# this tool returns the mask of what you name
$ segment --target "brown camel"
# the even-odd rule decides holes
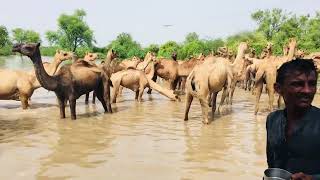
[[[227,94],[229,94],[229,100],[230,98],[230,93],[227,92],[231,90],[231,86],[233,75],[231,67],[227,63],[229,60],[225,58],[210,56],[212,57],[207,57],[206,61],[202,64],[198,65],[194,68],[190,74],[187,79],[186,86],[186,106],[184,120],[187,121],[188,119],[188,115],[191,104],[194,97],[197,97],[200,101],[202,112],[203,123],[207,124],[211,123],[208,118],[208,114],[209,102],[208,104],[209,95],[212,94],[212,120],[214,117],[214,113],[216,109],[216,99],[218,92],[224,89],[219,107],[220,108]]]
[[[136,68],[138,64],[142,62],[143,61],[139,58],[135,56],[130,59],[126,59],[120,62],[122,63],[119,64],[120,66],[124,66],[126,69],[131,68]]]
[[[33,92],[41,86],[37,79],[34,71],[28,72],[23,71],[19,70],[12,70],[4,69],[0,71],[0,75],[5,78],[0,79],[0,99],[5,100],[20,100],[22,105],[23,110],[29,108],[28,100],[32,96]],[[68,52],[60,50],[57,50],[53,59],[52,63],[44,62],[43,65],[46,71],[49,75],[53,75],[56,71],[58,67],[61,62],[71,58],[73,54],[72,52]]]
[[[86,61],[81,60],[76,62],[71,65],[64,65],[56,75],[52,76],[48,75],[44,68],[42,63],[41,54],[39,49],[40,43],[31,43],[27,44],[21,43],[14,45],[13,50],[14,52],[18,52],[29,57],[34,65],[36,76],[41,85],[47,90],[54,91],[58,99],[60,110],[60,117],[65,119],[65,100],[69,99],[71,115],[71,119],[76,119],[76,99],[82,95],[93,90],[95,90],[98,98],[101,102],[106,112],[112,112],[111,108],[110,99],[104,97],[111,97],[105,94],[110,93],[110,89],[108,89],[108,81],[107,77],[103,71],[99,68],[91,64]]]
[[[259,102],[261,95],[264,81],[265,83],[266,81],[266,86],[269,98],[269,110],[271,111],[273,110],[274,94],[274,90],[273,86],[275,82],[276,78],[276,72],[279,67],[284,63],[293,59],[294,57],[296,45],[297,41],[293,38],[292,37],[289,41],[289,49],[288,53],[285,53],[288,55],[282,56],[272,56],[264,60],[258,67],[257,74],[256,72],[255,87],[256,93],[255,112],[253,113],[257,114],[259,107]],[[278,107],[280,104],[280,96],[278,99]]]
[[[141,69],[146,69],[146,67],[150,65],[151,71],[147,76],[144,71],[135,69],[129,69],[117,72],[112,74],[110,79],[111,79],[114,89],[113,88],[112,102],[116,104],[116,99],[119,89],[120,85],[129,89],[137,93],[136,94],[135,99],[141,102],[144,89],[147,87],[149,87],[155,90],[173,100],[175,100],[178,98],[174,94],[172,90],[167,90],[163,88],[151,80],[153,76],[154,70],[154,66],[153,61],[155,60],[155,56],[152,55],[147,57],[144,62],[147,62],[143,68]]]

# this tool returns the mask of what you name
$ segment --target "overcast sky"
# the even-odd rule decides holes
[[[86,11],[87,15],[85,20],[93,31],[98,46],[104,46],[116,38],[119,33],[124,32],[130,33],[134,39],[144,46],[148,45],[152,43],[160,44],[170,40],[182,42],[188,32],[196,32],[202,38],[224,38],[237,32],[256,29],[256,25],[249,15],[260,9],[264,9],[280,8],[288,12],[292,12],[299,15],[306,14],[314,15],[317,10],[320,10],[320,0],[218,0],[123,0],[115,0],[111,1],[103,0],[18,0],[1,0],[0,11],[0,25],[6,26],[10,32],[14,28],[32,29],[40,34],[43,41],[45,41],[44,35],[47,30],[57,30],[57,19],[62,13],[71,14],[77,9],[82,9]],[[170,27],[165,27],[162,25],[174,25]]]

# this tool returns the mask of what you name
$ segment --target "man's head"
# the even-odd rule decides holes
[[[285,63],[278,69],[277,73],[276,82],[274,85],[275,90],[281,95],[283,96],[286,106],[286,107],[290,106],[292,107],[304,109],[310,107],[317,89],[316,85],[317,83],[317,75],[315,66],[312,60],[306,59],[297,59]]]

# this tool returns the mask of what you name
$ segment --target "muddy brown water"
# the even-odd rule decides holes
[[[266,139],[265,120],[267,113],[267,94],[262,94],[261,110],[257,116],[253,115],[254,107],[254,98],[251,94],[236,88],[233,106],[225,106],[220,115],[215,113],[215,120],[209,125],[202,125],[200,105],[198,100],[194,100],[190,110],[188,123],[183,121],[184,107],[184,96],[181,102],[173,102],[157,93],[150,95],[144,93],[143,97],[144,101],[140,103],[134,101],[134,93],[128,90],[124,91],[117,104],[112,105],[114,113],[105,115],[99,101],[94,105],[85,105],[83,96],[77,102],[77,121],[71,121],[69,107],[66,108],[67,119],[59,119],[59,111],[54,94],[42,88],[35,91],[31,99],[31,109],[21,110],[19,101],[0,101],[0,179],[49,179],[60,180],[71,179],[76,180],[99,179],[131,179],[135,180],[146,179],[173,179],[260,179],[266,166],[265,143]],[[32,69],[32,65],[27,59],[23,61],[17,57],[10,57],[5,60],[0,57],[0,66],[5,68],[20,69]],[[314,105],[318,106],[320,102],[317,94]]]

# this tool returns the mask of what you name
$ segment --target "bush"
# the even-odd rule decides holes
[[[12,47],[8,45],[6,46],[5,46],[1,48],[0,49],[0,56],[5,56],[12,55]]]

